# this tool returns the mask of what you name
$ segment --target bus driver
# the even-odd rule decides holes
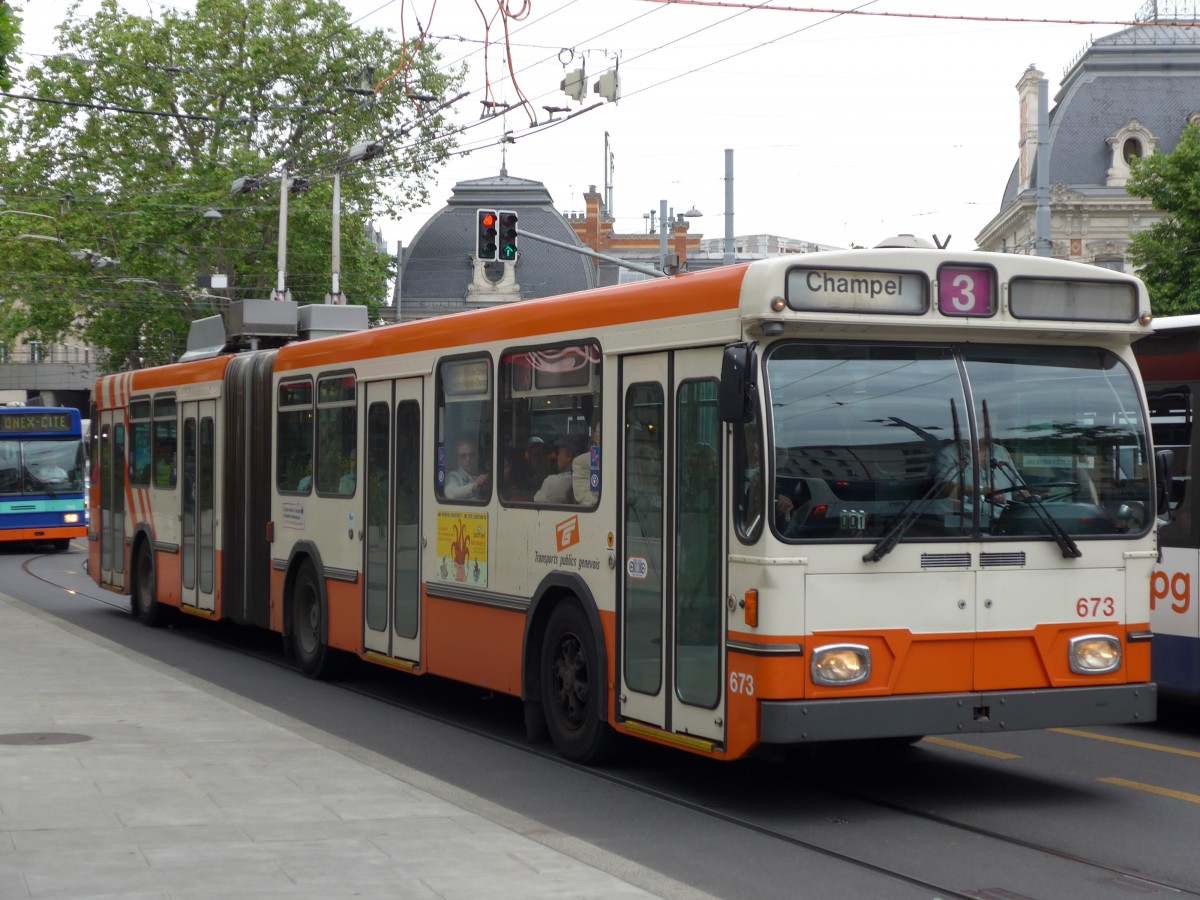
[[[474,440],[463,439],[456,442],[455,458],[457,467],[447,473],[444,491],[445,496],[450,499],[483,499],[487,494],[490,473],[479,471],[478,455]]]

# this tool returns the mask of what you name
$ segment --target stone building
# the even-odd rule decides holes
[[[1068,68],[1049,114],[1047,149],[1051,255],[1125,271],[1129,238],[1161,217],[1146,200],[1129,196],[1125,189],[1132,159],[1174,150],[1183,128],[1200,113],[1200,21],[1176,19],[1163,9],[1169,4],[1151,0],[1136,18],[1141,24],[1093,41]],[[1031,254],[1036,252],[1039,84],[1044,74],[1031,65],[1017,83],[1019,120],[1018,157],[1004,191],[1000,211],[975,238],[980,249]]]

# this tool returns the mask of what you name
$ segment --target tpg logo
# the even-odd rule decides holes
[[[577,515],[556,524],[556,530],[557,548],[559,552],[573,546],[579,542],[579,521]]]
[[[1162,570],[1156,570],[1152,572],[1151,583],[1150,610],[1156,610],[1159,600],[1168,600],[1172,611],[1181,614],[1185,613],[1189,609],[1191,596],[1190,577],[1188,573],[1180,572],[1168,573]]]

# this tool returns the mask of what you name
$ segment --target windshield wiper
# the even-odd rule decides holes
[[[864,562],[875,562],[887,555],[907,532],[929,504],[950,482],[961,478],[968,464],[969,458],[964,449],[961,441],[958,419],[953,398],[950,402],[955,444],[959,450],[959,458],[953,465],[937,475],[928,490],[923,494],[910,500],[902,510],[895,523],[872,549],[862,557]],[[937,466],[937,454],[933,464]]]
[[[1005,460],[993,459],[992,466],[1005,474],[1013,484],[1013,495],[1020,491],[1022,501],[1028,504],[1034,511],[1037,517],[1045,526],[1059,547],[1064,558],[1082,558],[1082,552],[1077,544],[1066,530],[1046,507],[1039,496],[1034,492],[1013,465]]]

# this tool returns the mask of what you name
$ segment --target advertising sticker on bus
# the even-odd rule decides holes
[[[488,583],[488,517],[486,513],[448,512],[439,512],[437,523],[437,551],[440,562],[435,574],[441,580],[482,587],[486,587]]]

